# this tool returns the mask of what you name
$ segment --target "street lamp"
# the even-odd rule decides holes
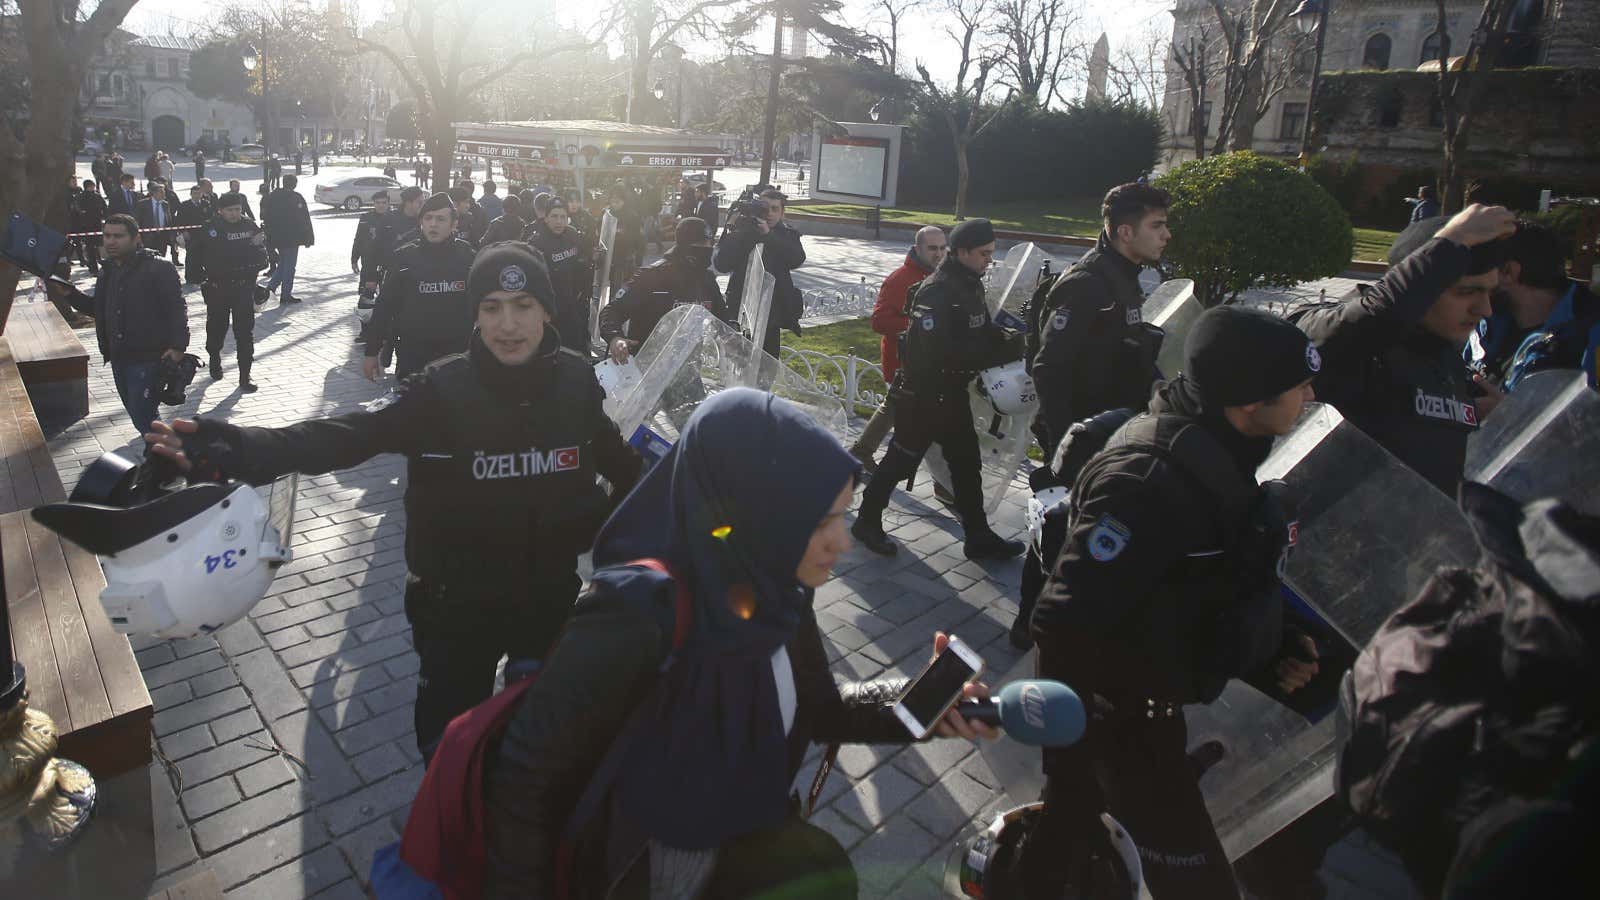
[[[666,92],[665,84],[663,79],[658,78],[652,89],[653,96],[659,101],[664,99]]]
[[[884,101],[880,99],[870,109],[868,113],[869,118],[875,123],[880,120],[882,113],[882,106]]]
[[[1300,35],[1316,34],[1316,39],[1313,65],[1302,130],[1299,160],[1302,170],[1308,169],[1310,140],[1312,127],[1312,109],[1323,63],[1324,44],[1327,30],[1327,23],[1331,0],[1303,0],[1289,16]]]

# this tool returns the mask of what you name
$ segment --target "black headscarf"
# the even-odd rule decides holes
[[[660,558],[693,594],[693,620],[689,640],[651,698],[650,722],[636,741],[617,784],[614,824],[683,850],[713,848],[740,834],[778,823],[787,813],[789,774],[785,739],[772,668],[772,653],[792,640],[812,601],[812,591],[796,581],[795,574],[811,536],[841,490],[856,479],[861,465],[825,430],[787,401],[753,389],[730,389],[705,401],[686,425],[675,448],[646,474],[602,529],[593,550],[596,588],[629,592],[653,588],[671,596],[664,577],[625,565],[639,558]]]

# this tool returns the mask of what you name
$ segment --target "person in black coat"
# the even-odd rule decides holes
[[[706,183],[700,183],[695,189],[697,201],[694,215],[706,222],[709,229],[714,233],[720,225],[720,209],[716,199],[713,195],[710,185]]]
[[[151,182],[149,195],[135,206],[135,217],[142,230],[171,228],[178,224],[173,206],[169,203],[163,181]],[[160,255],[170,251],[174,265],[181,265],[174,232],[159,231],[145,235],[143,242],[146,248]]]
[[[756,244],[763,246],[763,266],[774,278],[776,283],[764,336],[752,334],[751,339],[760,342],[766,352],[775,358],[779,357],[780,329],[787,329],[798,335],[804,300],[793,282],[792,271],[804,264],[806,258],[799,232],[783,221],[786,198],[780,191],[769,190],[759,196],[766,215],[737,223],[720,239],[712,262],[718,272],[730,273],[727,295],[731,321],[737,321],[740,313],[747,262]]]
[[[188,251],[185,279],[186,284],[196,285],[204,283],[204,237],[199,228],[210,221],[214,213],[212,202],[201,185],[197,184],[190,189],[190,198],[179,205],[176,216],[176,224],[180,226],[194,226],[195,230],[183,232],[183,242]]]
[[[554,198],[543,220],[533,223],[527,234],[528,242],[543,254],[549,272],[556,299],[555,324],[564,346],[586,356],[590,353],[589,316],[589,298],[592,281],[592,263],[584,254],[585,238],[570,226],[566,202],[560,198]]]
[[[108,213],[106,201],[96,189],[95,182],[91,180],[84,180],[72,212],[73,231],[87,233],[92,232],[93,236],[81,238],[76,243],[83,262],[91,273],[98,273],[101,240],[99,233]]]
[[[248,201],[248,196],[243,193],[240,180],[235,179],[229,180],[229,192],[240,196],[242,214],[244,218],[255,221],[256,217],[254,212]]]
[[[683,303],[700,303],[721,321],[731,321],[715,276],[710,270],[711,239],[703,222],[694,217],[678,222],[675,245],[660,260],[640,270],[599,313],[598,333],[613,360],[622,364],[645,342],[661,319],[673,306]]]
[[[111,191],[107,197],[108,214],[123,214],[136,217],[136,211],[140,201],[145,198],[136,190],[136,178],[131,174],[121,174],[118,179],[118,187]]]
[[[278,255],[277,265],[266,286],[269,292],[282,286],[281,303],[299,303],[299,298],[292,296],[299,248],[314,246],[315,238],[308,208],[303,197],[296,192],[297,178],[293,175],[285,175],[282,180],[285,186],[272,192],[262,202],[262,225],[269,245]]]
[[[550,896],[554,888],[556,855],[569,821],[576,830],[569,884],[574,898],[718,897],[850,898],[856,896],[856,876],[846,852],[827,832],[800,819],[790,788],[812,744],[912,742],[912,734],[892,714],[891,702],[908,683],[900,678],[838,685],[829,671],[812,599],[850,543],[843,523],[861,468],[833,436],[780,397],[747,389],[729,389],[702,403],[672,450],[643,477],[602,529],[594,544],[595,575],[537,678],[527,688],[484,775],[488,824],[485,900]],[[991,738],[996,732],[951,710],[936,727],[940,737]],[[595,814],[574,822],[574,809],[587,797],[607,798]],[[967,697],[987,696],[985,685],[966,686]],[[680,626],[686,635],[674,654],[674,634]],[[934,634],[936,653],[946,636]]]

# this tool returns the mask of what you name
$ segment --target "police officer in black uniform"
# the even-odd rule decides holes
[[[1319,396],[1405,463],[1453,499],[1463,474],[1468,439],[1500,397],[1475,386],[1462,355],[1464,346],[1491,311],[1490,295],[1498,285],[1503,239],[1515,233],[1515,216],[1504,208],[1473,204],[1430,234],[1408,229],[1409,247],[1396,247],[1402,259],[1377,282],[1363,286],[1354,296],[1334,304],[1312,304],[1290,312],[1290,318],[1318,345],[1326,364],[1315,385]]]
[[[676,230],[676,243],[660,260],[640,269],[599,314],[598,332],[613,360],[622,363],[638,350],[660,320],[673,306],[683,303],[700,303],[723,321],[729,320],[724,299],[710,267],[711,237],[704,222],[696,217],[679,221]]]
[[[359,219],[351,253],[351,268],[359,276],[359,304],[375,304],[377,292],[396,245],[404,221],[393,213],[387,192],[380,191],[373,195],[373,207]],[[369,322],[364,322],[355,343],[365,344]]]
[[[209,356],[209,374],[214,381],[223,376],[221,354],[231,320],[236,346],[240,391],[253,394],[258,388],[250,380],[253,358],[253,330],[258,273],[267,266],[266,239],[257,223],[243,216],[244,196],[231,191],[218,198],[215,216],[200,234],[205,272],[202,294],[206,305],[206,346]]]
[[[1135,836],[1150,893],[1156,897],[1237,898],[1238,890],[1188,761],[1183,705],[1215,701],[1230,678],[1243,678],[1280,698],[1305,686],[1317,672],[1315,643],[1286,623],[1277,573],[1289,546],[1290,514],[1270,489],[1257,484],[1253,473],[1272,448],[1273,437],[1290,432],[1313,394],[1309,384],[1322,363],[1310,340],[1290,323],[1266,312],[1229,306],[1202,314],[1187,340],[1184,372],[1159,388],[1145,412],[1120,427],[1075,478],[1064,546],[1032,618],[1033,634],[1039,646],[1039,675],[1071,683],[1095,712],[1084,739],[1073,747],[1045,750],[1045,810],[1022,851],[1020,871],[1030,900],[1062,897],[1063,882],[1084,876],[1085,859],[1105,843],[1099,815],[1107,811]],[[1106,895],[1080,883],[1078,896]]]
[[[1109,190],[1102,203],[1103,229],[1096,246],[1058,278],[1040,309],[1030,309],[1032,332],[1037,349],[1030,360],[1042,410],[1033,427],[1043,447],[1054,449],[1073,423],[1107,410],[1126,407],[1143,408],[1159,374],[1154,366],[1160,338],[1139,320],[1145,297],[1138,280],[1141,268],[1157,264],[1171,235],[1167,225],[1168,193],[1146,184],[1128,183]]]
[[[392,268],[386,273],[369,329],[362,374],[375,382],[381,369],[380,356],[387,341],[396,340],[397,377],[402,378],[416,372],[435,359],[466,350],[472,329],[473,310],[467,296],[467,274],[472,265],[475,251],[470,244],[453,236],[457,225],[455,208],[447,195],[439,193],[422,203],[419,221],[421,240],[401,246],[394,254]]]
[[[427,757],[450,719],[492,695],[499,658],[509,655],[508,678],[515,678],[542,658],[565,622],[580,585],[575,566],[613,506],[636,482],[641,463],[602,411],[602,393],[586,360],[560,347],[549,325],[553,294],[541,261],[527,245],[508,243],[485,248],[471,268],[467,293],[477,312],[469,350],[435,361],[400,386],[395,401],[381,408],[279,428],[244,428],[209,419],[155,424],[147,440],[200,475],[234,477],[259,485],[289,472],[322,473],[354,466],[382,452],[403,453],[408,458],[405,608],[421,664],[414,721],[418,746]],[[613,486],[609,499],[596,483],[597,473]]]
[[[186,251],[185,284],[204,284],[204,249],[206,242],[203,231],[215,214],[214,206],[203,185],[197,184],[190,188],[190,198],[179,205],[174,220],[176,225],[195,229],[181,233]]]
[[[852,533],[872,552],[892,556],[899,548],[882,530],[881,517],[896,483],[911,477],[929,446],[938,442],[949,466],[957,508],[965,535],[964,553],[971,559],[1015,557],[1026,548],[1022,542],[1003,539],[990,528],[984,506],[977,438],[968,397],[968,385],[979,371],[1020,357],[1021,347],[993,323],[984,300],[983,275],[992,261],[995,242],[994,230],[988,219],[970,219],[953,228],[948,240],[949,252],[942,264],[911,293],[910,329],[906,332],[901,370],[892,389],[896,412],[895,435],[864,492]]]
[[[556,292],[558,309],[556,325],[564,346],[586,355],[590,352],[589,317],[589,300],[593,278],[592,261],[584,255],[585,239],[571,224],[566,200],[553,198],[543,219],[535,222],[525,232],[526,241],[542,253],[549,269],[552,286]]]

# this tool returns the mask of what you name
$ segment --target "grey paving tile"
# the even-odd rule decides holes
[[[352,873],[346,861],[336,848],[329,846],[321,848],[288,863],[226,893],[227,900],[280,900],[287,897],[324,896],[319,892],[336,884],[351,883]]]
[[[243,796],[252,797],[296,780],[296,776],[289,763],[280,756],[273,756],[233,773],[233,778],[238,785]]]
[[[922,785],[892,766],[885,766],[874,770],[854,783],[849,789],[831,804],[832,808],[857,825],[869,830],[879,827],[891,815],[902,808],[924,789]]]

